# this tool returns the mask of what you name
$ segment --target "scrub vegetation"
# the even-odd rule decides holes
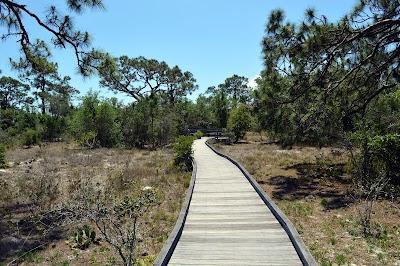
[[[0,25],[3,41],[12,42],[20,49],[20,57],[9,59],[14,76],[0,76],[0,263],[60,265],[103,264],[147,265],[152,263],[172,228],[180,208],[180,203],[190,182],[192,143],[206,132],[222,132],[225,144],[218,147],[240,160],[274,199],[294,223],[317,260],[323,265],[343,265],[356,263],[381,265],[399,263],[400,131],[400,61],[400,1],[361,0],[338,21],[333,21],[312,9],[305,10],[304,20],[294,23],[286,18],[283,10],[273,10],[268,17],[261,43],[264,65],[254,87],[250,87],[248,78],[235,74],[208,88],[199,88],[195,77],[191,72],[159,59],[110,53],[92,48],[90,35],[73,22],[72,17],[97,9],[105,13],[103,0],[69,0],[52,3],[42,12],[32,9],[28,0],[0,0]],[[53,49],[66,49],[73,53],[80,76],[97,76],[99,86],[85,94],[79,94],[82,89],[71,86],[71,77],[61,75],[52,55]],[[122,102],[116,97],[102,97],[105,90],[126,96],[127,101]],[[198,89],[202,91],[195,100],[188,96]],[[36,34],[52,38],[33,39]]]

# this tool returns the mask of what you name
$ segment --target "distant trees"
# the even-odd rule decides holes
[[[115,100],[101,100],[96,93],[91,93],[82,98],[82,104],[76,107],[72,107],[72,99],[77,90],[70,85],[70,80],[68,76],[61,78],[58,73],[57,64],[50,62],[50,53],[43,42],[38,41],[35,52],[38,62],[35,69],[31,62],[22,58],[18,61],[12,61],[14,69],[18,70],[20,78],[28,82],[30,87],[17,80],[5,77],[1,79],[1,94],[3,98],[2,105],[5,110],[1,113],[2,129],[0,133],[0,142],[6,141],[9,135],[22,140],[17,142],[32,145],[40,140],[51,141],[70,135],[83,145],[91,148],[121,146],[142,148],[163,146],[172,142],[176,137],[185,133],[185,129],[192,124],[198,124],[197,119],[200,119],[195,104],[187,99],[186,95],[197,88],[193,75],[189,72],[183,72],[176,66],[171,68],[164,62],[142,58],[129,60],[131,63],[111,72],[105,72],[105,64],[112,66],[111,58],[104,54],[99,57],[99,72],[102,76],[102,84],[107,84],[115,91],[120,91],[130,70],[135,78],[135,83],[124,87],[130,89],[129,95],[135,95],[133,103],[125,105],[120,104]],[[26,98],[30,104],[26,105],[27,109],[22,108],[19,103]],[[116,82],[115,77],[120,75],[126,77]],[[207,122],[204,124],[210,124],[207,117],[201,114]],[[203,112],[211,112],[202,108]],[[16,106],[13,110],[10,105]],[[128,59],[124,58],[121,62]]]
[[[180,112],[177,108],[177,103],[183,98],[197,88],[193,75],[189,72],[182,72],[178,66],[170,68],[167,63],[153,59],[147,59],[143,57],[131,58],[124,56],[118,58],[105,57],[103,61],[99,65],[98,69],[101,80],[100,81],[101,86],[106,87],[114,91],[125,93],[131,96],[135,101],[132,105],[131,111],[135,114],[141,116],[135,109],[140,108],[143,112],[145,107],[147,108],[146,112],[150,121],[147,126],[145,121],[140,121],[143,125],[138,127],[137,120],[133,117],[129,119],[129,124],[137,128],[129,130],[126,127],[125,132],[133,132],[140,128],[142,130],[146,129],[148,139],[154,147],[161,142],[168,142],[171,137],[176,135],[176,126],[174,125],[177,121],[175,115]],[[131,138],[129,142],[136,142],[136,145],[143,145],[143,141],[138,139],[134,140]],[[165,112],[162,120],[157,119],[161,112]],[[167,138],[164,140],[160,139]]]
[[[31,56],[31,60],[20,58],[19,62],[11,61],[13,69],[19,70],[18,71],[21,79],[27,80],[36,91],[32,94],[36,97],[40,99],[40,105],[41,113],[45,115],[48,102],[49,94],[52,89],[52,85],[58,77],[57,70],[57,64],[49,61],[51,55],[49,49],[43,41],[36,40],[38,41],[32,46]]]
[[[217,86],[212,86],[207,89],[206,94],[209,95],[211,102],[211,111],[213,115],[216,122],[216,126],[220,128],[226,128],[230,111],[238,106],[238,104],[250,104],[251,96],[251,91],[248,85],[248,78],[241,76],[235,74],[228,78],[222,83]]]
[[[182,72],[177,65],[171,69],[167,63],[153,59],[147,59],[143,57],[131,58],[123,55],[122,57],[113,59],[108,57],[99,65],[100,84],[112,90],[128,94],[137,101],[147,97],[154,98],[159,95],[167,95],[170,101],[174,102],[177,97],[181,96],[185,96],[196,88],[195,83],[196,81],[190,72]]]
[[[233,76],[227,78],[223,83],[219,85],[219,88],[223,89],[227,94],[231,96],[233,106],[234,105],[235,106],[239,103],[245,104],[249,102],[250,98],[250,89],[248,86],[248,78],[234,74]]]
[[[204,128],[208,128],[215,127],[217,123],[213,111],[213,104],[211,98],[201,94],[197,98],[195,103],[187,102],[187,124],[195,127]]]
[[[13,68],[19,72],[20,78],[30,83],[30,88],[35,89],[32,95],[41,100],[39,106],[42,114],[50,113],[58,117],[65,115],[68,110],[71,98],[71,96],[78,91],[69,85],[70,78],[68,76],[61,78],[58,73],[58,68],[57,64],[50,61],[51,55],[50,51],[44,42],[38,40],[32,47],[32,55],[35,59],[35,63],[26,59],[20,58],[19,61],[11,61]]]
[[[36,129],[42,132],[36,132],[37,135],[42,135],[43,140],[53,140],[60,137],[63,132],[66,128],[66,117],[71,111],[71,100],[73,96],[78,91],[70,85],[70,76],[60,77],[58,71],[58,67],[56,63],[50,61],[51,57],[50,51],[44,42],[37,40],[31,47],[31,60],[21,58],[17,61],[11,60],[12,67],[18,71],[20,79],[30,84],[25,89],[19,88],[19,94],[30,95],[26,99],[32,109],[35,102],[34,99],[38,100],[38,105],[41,115],[39,118],[41,126]]]
[[[230,109],[229,101],[228,100],[228,96],[227,92],[223,89],[222,90],[221,88],[213,92],[212,98],[212,102],[213,112],[215,116],[217,122],[217,126],[220,128],[226,128]]]
[[[70,127],[72,134],[82,145],[91,148],[100,147],[112,147],[120,143],[121,137],[121,126],[119,120],[119,108],[110,101],[101,101],[96,93],[91,92],[87,96],[83,97],[81,105],[73,115],[71,120]]]
[[[3,111],[9,108],[16,108],[20,105],[24,103],[29,99],[27,93],[30,87],[22,82],[11,77],[4,76],[0,78],[0,107]]]

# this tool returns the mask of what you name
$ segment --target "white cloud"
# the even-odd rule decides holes
[[[256,88],[257,86],[256,79],[260,77],[260,75],[256,75],[256,76],[250,79],[249,78],[248,86],[251,88]]]

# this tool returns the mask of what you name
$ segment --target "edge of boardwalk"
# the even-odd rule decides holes
[[[306,246],[305,245],[296,229],[287,217],[264,191],[254,178],[248,172],[240,163],[228,156],[222,153],[215,148],[209,143],[209,138],[205,143],[209,148],[217,154],[227,159],[237,166],[247,179],[260,197],[270,210],[279,222],[288,235],[303,265],[310,266],[314,266],[318,265]]]
[[[186,193],[185,199],[182,204],[181,210],[176,223],[174,227],[172,232],[170,233],[166,243],[165,243],[154,264],[154,265],[161,266],[167,265],[174,251],[176,246],[178,243],[183,230],[188,213],[192,196],[196,178],[197,169],[197,165],[194,159],[192,157],[192,163],[193,167],[191,179],[189,187]]]

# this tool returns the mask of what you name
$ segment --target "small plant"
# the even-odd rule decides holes
[[[322,198],[320,204],[321,202],[321,205],[325,208],[327,208],[329,203],[327,199],[326,198]]]
[[[175,140],[174,147],[174,165],[185,170],[190,170],[191,168],[191,156],[193,152],[192,148],[193,140],[194,140],[192,136],[180,136]]]
[[[138,229],[141,225],[141,219],[148,210],[149,207],[158,202],[158,199],[155,191],[147,189],[138,191],[131,196],[126,196],[122,201],[114,203],[113,206],[107,206],[100,202],[98,202],[95,208],[92,219],[103,238],[107,242],[115,249],[116,249],[122,260],[124,265],[133,266],[138,257],[137,247],[138,241]]]
[[[84,250],[85,249],[89,247],[91,243],[95,243],[96,239],[96,234],[94,230],[88,225],[84,225],[83,227],[79,227],[76,231],[70,238],[67,242],[72,248],[76,248]]]
[[[301,202],[297,202],[290,205],[289,206],[289,211],[297,216],[302,217],[306,217],[313,214],[311,213],[313,212],[311,207],[305,203]]]
[[[199,131],[196,131],[193,135],[194,138],[197,139],[201,139],[204,135],[204,133],[203,132],[198,130]]]
[[[335,258],[335,262],[339,265],[345,265],[347,263],[347,259],[345,255],[341,254],[337,255]]]
[[[1,144],[0,145],[0,168],[4,168],[6,167],[6,163],[5,146]]]
[[[45,259],[36,252],[34,251],[30,251],[23,254],[22,259],[26,262],[30,263],[39,264],[43,262],[44,260]]]
[[[96,147],[96,142],[97,133],[94,131],[90,131],[82,133],[78,139],[79,144],[84,147],[86,147],[90,149],[92,149]]]
[[[33,145],[39,144],[40,142],[39,132],[37,130],[29,128],[22,134],[21,139],[22,145],[24,145],[30,147]]]

